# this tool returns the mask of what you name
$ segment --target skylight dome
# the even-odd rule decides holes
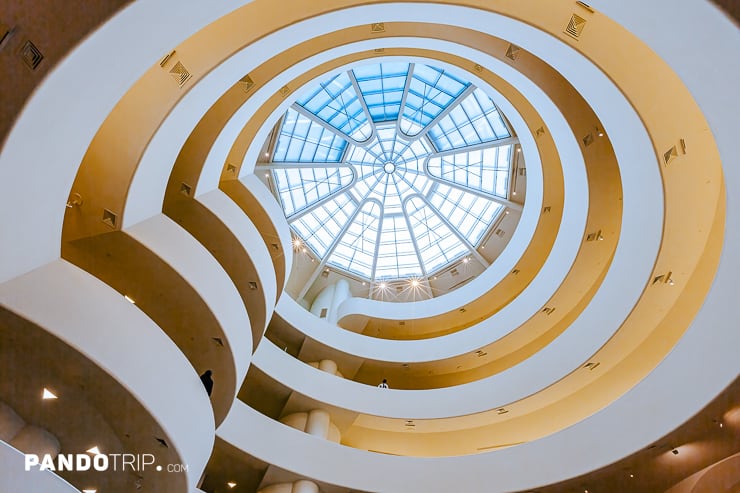
[[[320,260],[321,265],[346,272],[359,279],[375,282],[428,278],[454,262],[472,257],[482,259],[477,250],[496,220],[509,203],[510,173],[515,137],[490,97],[470,82],[446,70],[419,63],[384,62],[364,65],[328,77],[306,91],[288,110],[278,125],[269,161],[261,165],[271,172],[273,191],[278,198],[296,238]]]

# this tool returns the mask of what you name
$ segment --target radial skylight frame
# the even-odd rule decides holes
[[[426,64],[394,61],[363,65],[331,75],[309,89],[290,108],[277,126],[274,147],[268,150],[269,162],[259,166],[272,172],[271,188],[283,207],[293,232],[319,261],[316,273],[330,267],[372,284],[429,278],[461,259],[475,258],[485,269],[489,262],[476,250],[488,236],[492,226],[508,207],[522,207],[510,201],[511,172],[517,138],[489,95],[456,72]],[[492,165],[482,162],[482,156],[507,154],[506,167],[500,158]],[[476,176],[464,178],[462,163],[467,163]],[[295,176],[309,176],[304,185],[296,185]],[[493,172],[497,182],[483,185]],[[287,174],[294,178],[289,187],[284,184]],[[442,192],[455,196],[455,200],[446,200]],[[424,224],[437,224],[435,232]],[[341,107],[348,100],[352,108]],[[308,157],[315,150],[318,159]],[[311,187],[324,191],[320,196]],[[328,100],[333,93],[338,99]],[[295,195],[291,200],[286,190]]]

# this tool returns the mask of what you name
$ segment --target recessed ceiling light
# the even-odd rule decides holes
[[[634,478],[634,474],[630,474],[630,476],[629,474],[630,478]]]
[[[42,398],[43,400],[56,399],[57,399],[57,396],[46,388],[43,389]]]
[[[124,295],[124,298],[129,302],[133,304],[135,304],[135,302],[130,296],[126,295]]]
[[[98,447],[99,446],[93,446],[93,447],[87,450],[86,452],[94,455],[100,455],[101,453]]]
[[[227,485],[228,485],[230,489],[231,488],[233,489],[237,484],[238,483],[232,482],[228,482]]]
[[[419,285],[419,281],[415,279],[411,281],[411,285],[414,287],[420,286]]]
[[[82,493],[97,493],[97,490],[95,489],[84,489],[83,488]]]
[[[385,289],[387,285],[385,284],[387,283],[380,283],[379,286],[380,289]]]
[[[463,263],[466,263],[466,265],[469,261],[469,257],[468,259],[467,257],[463,259]]]

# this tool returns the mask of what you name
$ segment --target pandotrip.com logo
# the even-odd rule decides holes
[[[72,471],[120,471],[143,472],[151,470],[173,472],[186,472],[188,468],[187,464],[168,464],[164,465],[158,464],[153,454],[125,454],[60,454],[55,457],[48,454],[41,455],[31,454],[25,454],[24,466],[26,471],[36,468],[42,471],[46,470],[55,472]]]

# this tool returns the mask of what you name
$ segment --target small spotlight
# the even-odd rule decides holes
[[[384,283],[380,283],[379,286],[380,289],[385,289],[387,287],[386,283],[382,282]]]
[[[46,388],[43,389],[42,398],[44,400],[57,399],[57,396],[50,391]]]
[[[236,483],[232,481],[233,482],[229,482],[228,481],[227,486],[230,486],[228,487],[232,489],[238,484]]]
[[[678,449],[673,449],[672,452],[674,455],[678,455],[679,453]]]
[[[634,478],[634,474],[630,474],[629,476],[630,478]]]
[[[266,152],[264,153],[265,157],[269,157],[269,152]]]
[[[517,148],[517,151],[515,152],[519,152],[517,153],[521,152],[521,148]]]
[[[265,173],[265,177],[268,178],[269,178],[269,173]]]
[[[418,287],[419,285],[419,281],[415,279],[411,281],[411,285],[414,287]]]
[[[469,257],[468,259],[467,257],[463,259],[463,263],[467,264],[468,262],[469,264]]]
[[[297,238],[293,240],[293,245],[296,247],[300,247],[302,243],[300,239]]]
[[[513,190],[512,195],[517,195],[517,193],[518,192],[514,191]]]
[[[599,131],[598,135],[599,137],[603,137],[604,135],[604,133],[600,131]]]
[[[307,252],[307,250],[304,246],[304,248],[302,248],[302,252],[305,253]]]
[[[511,212],[507,210],[506,212],[505,210],[505,214],[507,214],[507,215]]]
[[[101,455],[101,453],[98,447],[99,446],[93,446],[93,447],[87,450],[86,452],[93,455]]]

